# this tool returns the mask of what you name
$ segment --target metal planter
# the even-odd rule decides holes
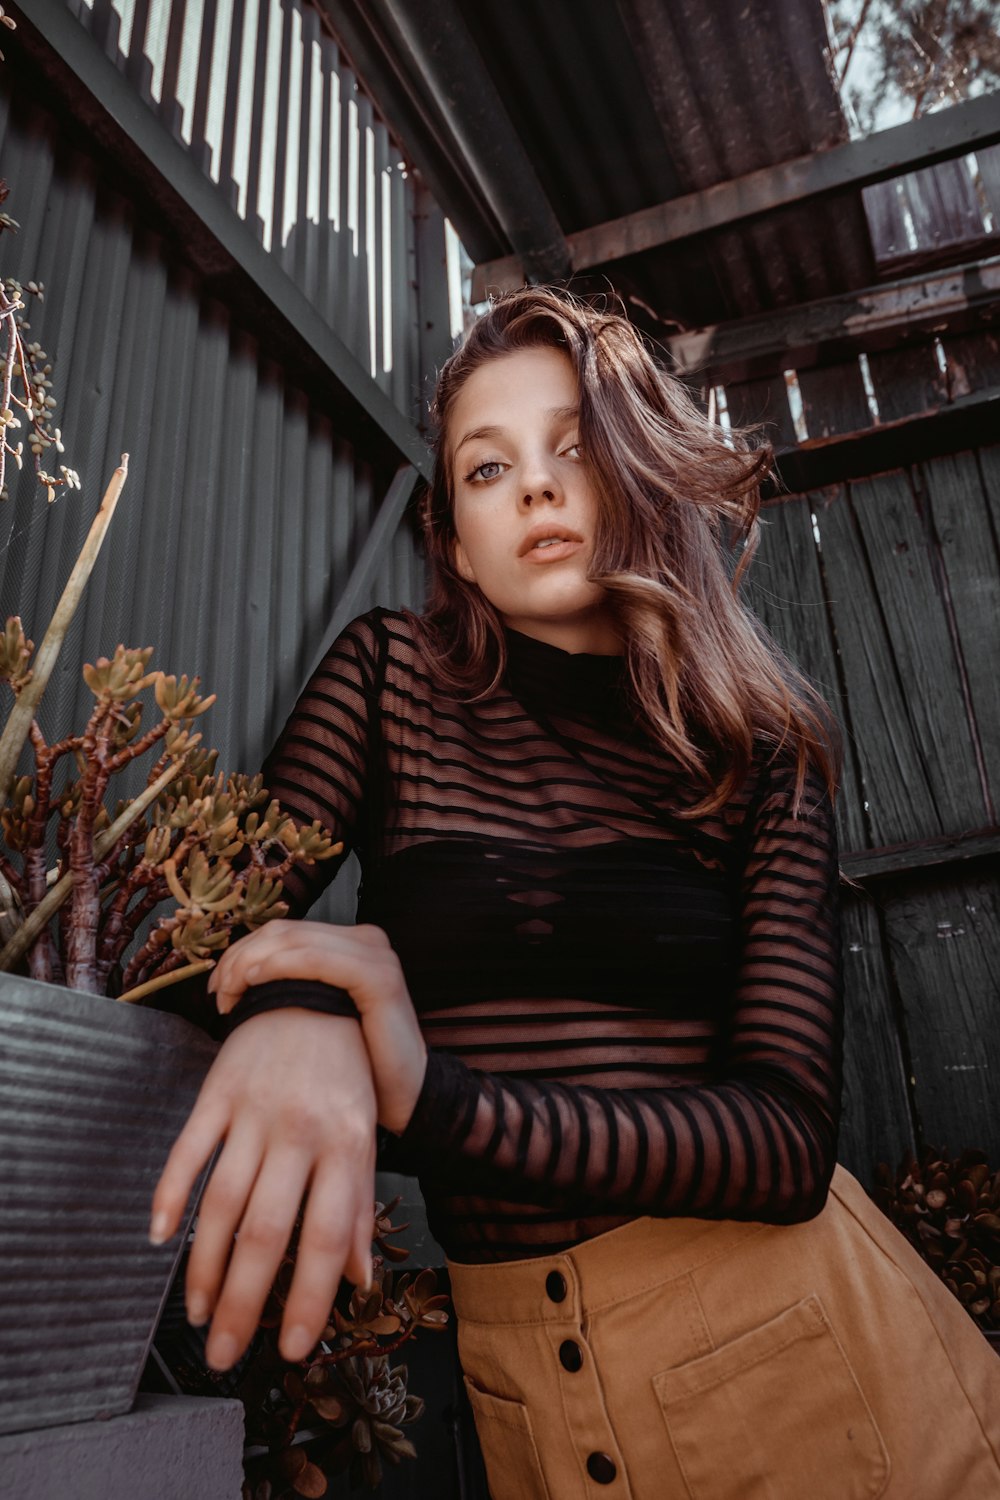
[[[197,1028],[174,1016],[7,974],[0,978],[0,1434],[125,1413],[131,1408],[159,1315],[186,1238],[182,1232],[164,1247],[151,1247],[147,1238],[152,1192],[167,1155],[188,1114],[218,1046]],[[188,1222],[197,1203],[197,1190],[188,1209]]]

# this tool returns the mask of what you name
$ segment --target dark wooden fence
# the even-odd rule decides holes
[[[842,363],[727,388],[731,418],[766,417],[785,444],[785,469],[812,468],[827,482],[773,498],[764,509],[764,532],[751,587],[752,602],[775,636],[835,705],[845,730],[846,752],[839,821],[844,870],[857,884],[844,892],[844,955],[848,1011],[844,1132],[840,1159],[869,1187],[878,1160],[897,1162],[904,1149],[932,1142],[953,1152],[974,1144],[1000,1161],[1000,1118],[993,1092],[1000,1063],[1000,860],[1000,677],[996,671],[1000,631],[1000,446],[987,441],[952,452],[948,419],[972,413],[984,437],[1000,436],[993,397],[1000,373],[996,336],[984,331],[887,351]],[[810,439],[796,444],[789,388],[797,383]],[[919,429],[924,458],[908,462],[908,448]]]

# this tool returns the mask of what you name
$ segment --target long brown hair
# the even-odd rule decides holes
[[[718,810],[742,784],[760,748],[794,752],[799,800],[809,762],[818,768],[833,796],[839,772],[839,733],[824,699],[791,663],[740,597],[740,584],[759,542],[760,484],[771,468],[773,450],[748,430],[725,434],[699,408],[680,380],[659,367],[626,317],[553,288],[528,287],[498,296],[440,371],[432,413],[436,429],[436,464],[421,514],[430,570],[430,601],[419,626],[442,685],[471,701],[491,695],[506,669],[506,648],[501,615],[477,588],[459,577],[454,561],[453,491],[448,441],[448,417],[463,382],[486,361],[530,347],[553,346],[571,358],[579,385],[581,447],[598,491],[599,509],[589,578],[603,588],[623,638],[632,699],[648,730],[707,790],[690,817]],[[723,552],[740,553],[731,579]]]

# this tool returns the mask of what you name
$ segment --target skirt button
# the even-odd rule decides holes
[[[567,1297],[567,1283],[562,1274],[557,1271],[551,1271],[546,1278],[545,1287],[547,1295],[553,1302],[560,1303]]]
[[[559,1358],[561,1363],[566,1370],[575,1373],[581,1369],[583,1361],[583,1354],[579,1345],[574,1340],[566,1340],[559,1346]]]
[[[610,1484],[615,1480],[617,1471],[616,1466],[612,1459],[604,1453],[594,1452],[589,1455],[586,1464],[587,1471],[592,1479],[601,1484]]]

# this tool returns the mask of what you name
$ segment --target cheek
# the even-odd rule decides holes
[[[466,581],[474,581],[483,570],[489,568],[490,556],[496,552],[496,539],[492,534],[489,518],[482,510],[477,514],[464,507],[457,506],[454,517],[455,539],[453,544],[452,555],[457,570]]]

